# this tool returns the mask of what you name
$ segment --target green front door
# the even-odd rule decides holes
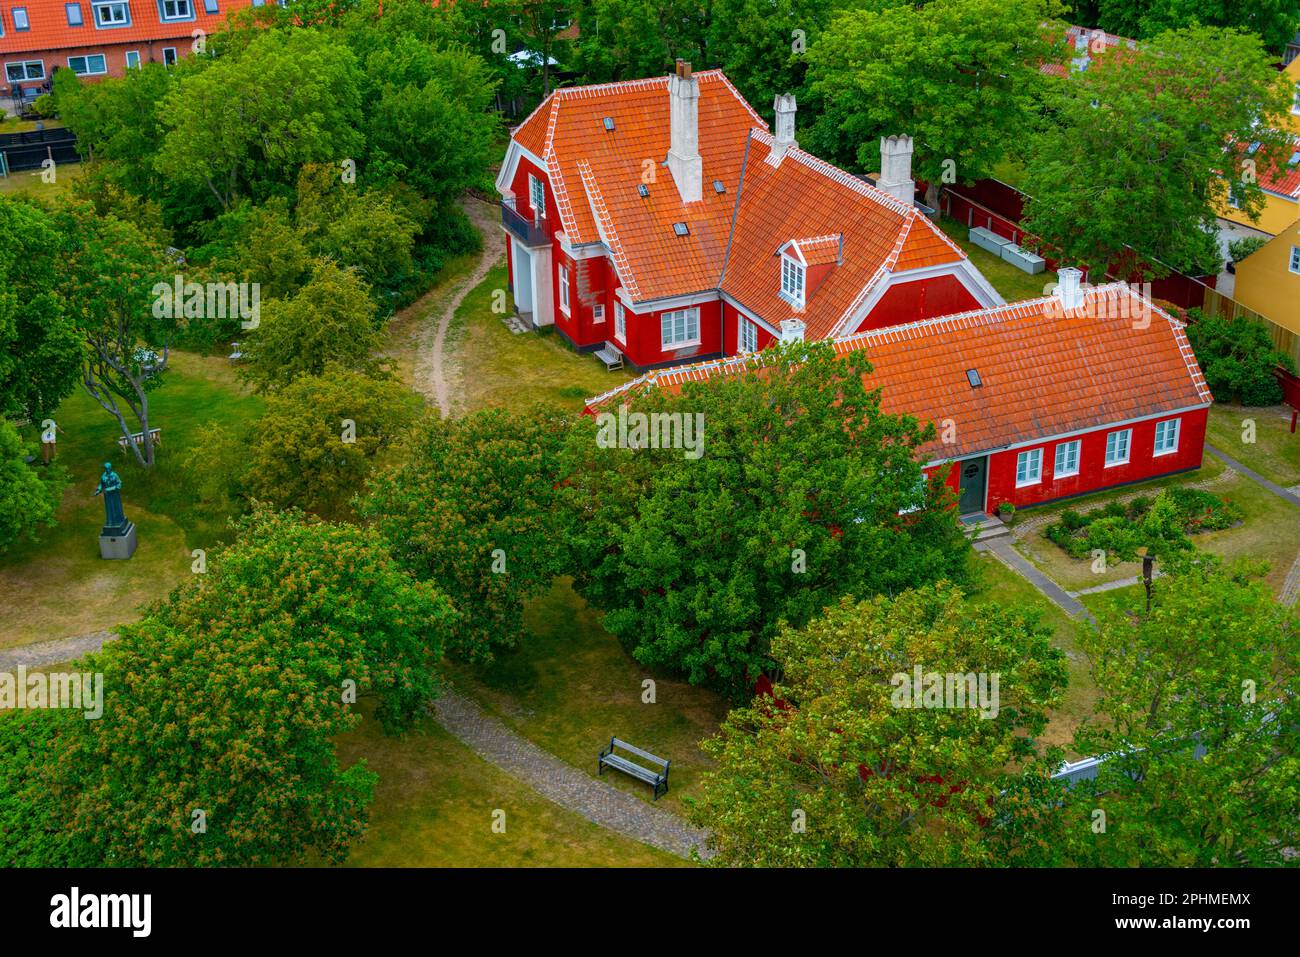
[[[984,508],[986,477],[986,458],[982,458],[966,460],[959,463],[960,471],[959,513],[963,515],[982,512]]]

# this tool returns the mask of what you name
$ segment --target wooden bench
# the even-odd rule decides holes
[[[160,447],[161,443],[160,438],[161,428],[150,428],[150,433],[152,444],[156,447]],[[130,441],[138,447],[143,441],[143,432],[131,434]],[[128,439],[120,436],[117,440],[118,445],[125,451],[128,447]]]
[[[603,362],[606,366],[607,371],[623,368],[623,355],[612,343],[606,342],[602,348],[595,351],[594,355]]]
[[[605,767],[615,768],[651,785],[654,790],[654,799],[667,792],[670,761],[649,753],[615,737],[611,737],[609,747],[600,753],[598,765],[598,776],[602,775]],[[645,767],[615,753],[615,748],[637,756],[659,767],[659,771]]]

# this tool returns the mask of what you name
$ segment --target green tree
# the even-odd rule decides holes
[[[1041,24],[1058,9],[1055,0],[936,0],[923,5],[889,5],[877,10],[843,12],[834,17],[807,55],[810,87],[824,109],[811,133],[811,141],[826,157],[865,169],[879,169],[879,137],[897,134],[912,135],[917,146],[913,172],[936,188],[938,183],[982,178],[1019,142],[1024,142],[1036,121],[1042,77],[1037,68],[1050,49]]]
[[[22,861],[46,854],[45,864],[133,866],[260,866],[298,862],[310,851],[337,862],[363,832],[376,775],[362,761],[342,768],[333,739],[359,723],[353,693],[378,700],[377,717],[391,733],[409,726],[435,692],[435,668],[454,613],[446,598],[397,569],[377,535],[350,525],[307,524],[299,516],[259,512],[247,519],[235,544],[209,557],[208,573],[194,577],[83,665],[87,671],[104,673],[104,712],[100,720],[65,720],[43,752],[49,765],[36,786],[0,796],[0,821],[17,816],[13,803],[43,792],[54,796],[55,813],[40,803],[32,810],[37,821],[55,821],[58,833],[22,831],[26,845],[8,845],[3,854]],[[206,829],[195,829],[197,809]]]
[[[374,321],[375,307],[367,285],[356,273],[327,260],[317,260],[310,279],[293,297],[261,303],[259,324],[250,333],[243,347],[247,359],[240,372],[263,392],[281,388],[302,375],[320,376],[329,364],[368,374],[376,372],[379,364],[373,356],[381,344],[381,329]]]
[[[13,544],[24,538],[34,539],[39,527],[55,525],[55,512],[66,484],[66,477],[61,469],[55,468],[43,477],[27,464],[26,459],[30,452],[14,426],[0,417],[0,555]]]
[[[689,60],[700,70],[718,58],[711,48],[714,37],[709,30],[719,7],[694,0],[670,0],[658,4],[644,0],[584,0],[571,7],[580,29],[573,45],[573,68],[580,73],[585,83],[599,83],[665,75],[678,57]],[[748,34],[752,42],[758,39],[756,32]],[[742,30],[742,24],[735,23],[735,29]]]
[[[60,291],[60,268],[67,243],[54,219],[39,207],[22,200],[0,197],[0,234],[7,238],[0,246],[0,416],[26,416],[38,420],[51,411],[73,391],[78,381],[81,361],[81,342]]]
[[[1061,808],[1049,817],[1045,841],[1020,848],[1014,859],[1019,863],[1133,867],[1281,866],[1300,837],[1300,761],[1297,738],[1300,729],[1300,623],[1294,611],[1276,601],[1258,566],[1224,566],[1207,555],[1177,564],[1155,581],[1150,611],[1142,594],[1103,608],[1098,626],[1080,639],[1099,689],[1096,718],[1080,727],[1073,747],[1082,753],[1110,755],[1095,780],[1047,796],[1048,806]],[[1097,809],[1104,813],[1104,829],[1097,828]]]
[[[539,407],[524,415],[491,408],[452,421],[428,416],[414,434],[404,463],[374,479],[359,511],[385,535],[398,559],[418,577],[433,582],[450,596],[464,615],[452,649],[475,662],[490,660],[495,648],[511,646],[522,634],[523,602],[545,590],[564,567],[561,526],[555,503],[560,451],[568,418],[556,411]]]
[[[1066,83],[1057,84],[1053,102],[1057,122],[1041,134],[1029,155],[1024,186],[1031,197],[1023,221],[1025,228],[1062,251],[1066,259],[1101,268],[1113,264],[1117,275],[1159,275],[1164,269],[1148,257],[1187,273],[1217,272],[1222,264],[1217,244],[1216,202],[1229,181],[1244,210],[1256,216],[1265,201],[1256,180],[1269,165],[1285,158],[1284,114],[1292,99],[1283,78],[1271,66],[1257,37],[1235,31],[1196,27],[1160,35],[1133,53],[1112,51]]]
[[[880,411],[880,392],[867,390],[862,377],[871,368],[861,352],[838,360],[826,343],[812,343],[775,352],[761,370],[685,387],[680,397],[657,390],[632,401],[633,412],[677,414],[700,429],[701,450],[612,447],[609,432],[618,419],[583,419],[569,441],[564,494],[570,518],[569,538],[578,592],[606,613],[604,623],[643,664],[682,671],[695,683],[714,683],[742,695],[771,663],[768,644],[782,620],[799,627],[842,595],[867,596],[946,578],[964,578],[968,548],[937,485],[928,507],[921,507],[924,487],[916,454],[934,428]]]
[[[955,586],[945,583],[857,604],[845,599],[802,629],[782,629],[771,648],[786,675],[772,693],[728,714],[719,736],[704,745],[718,766],[706,774],[692,816],[711,831],[718,866],[963,866],[998,863],[984,836],[1012,762],[1034,762],[1034,740],[1066,685],[1065,659],[1033,612],[992,606],[971,609]],[[974,675],[975,685],[964,684],[962,700],[943,698],[949,675]],[[937,674],[939,697],[912,694],[918,668],[924,689]]]
[[[1295,365],[1289,354],[1276,348],[1267,329],[1262,323],[1216,316],[1205,316],[1197,308],[1188,312],[1187,335],[1211,392],[1222,401],[1238,401],[1247,406],[1267,406],[1282,402],[1282,392],[1273,373],[1274,368],[1280,366],[1294,373]]]
[[[282,507],[295,506],[329,518],[347,515],[349,499],[362,492],[367,477],[417,419],[421,403],[420,397],[395,380],[376,380],[359,373],[329,366],[321,376],[300,376],[268,399],[266,411],[253,427],[244,482],[250,496]]]
[[[1295,34],[1300,23],[1300,4],[1295,0],[1101,0],[1097,5],[1096,20],[1088,20],[1113,33],[1139,39],[1153,37],[1168,29],[1179,29],[1199,24],[1207,26],[1235,28],[1256,33],[1271,53],[1280,54]]]

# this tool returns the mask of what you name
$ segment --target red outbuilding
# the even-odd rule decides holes
[[[781,335],[783,321],[796,319],[807,337],[822,339],[1003,302],[965,255],[916,207],[909,136],[882,140],[882,171],[873,185],[801,150],[795,138],[795,98],[779,95],[774,103],[775,133],[717,69],[696,73],[680,61],[673,76],[557,90],[514,132],[496,185],[502,197],[502,223],[515,309],[536,328],[552,327],[580,351],[613,348],[635,367],[650,368],[757,351]]]

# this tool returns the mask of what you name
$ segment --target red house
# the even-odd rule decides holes
[[[268,0],[0,0],[0,61],[4,65],[5,93],[18,88],[20,98],[30,99],[47,86],[55,69],[69,69],[81,77],[121,76],[125,70],[149,62],[173,63],[193,50],[197,33],[210,34],[222,28],[230,11],[265,4]]]
[[[784,322],[809,337],[825,338],[1003,303],[997,293],[966,257],[914,204],[910,137],[882,140],[882,174],[874,185],[801,151],[795,140],[795,97],[777,96],[775,134],[719,71],[693,72],[681,61],[674,76],[558,90],[514,131],[497,183],[516,310],[538,328],[552,326],[580,351],[598,350],[610,343],[635,367],[649,368],[758,350],[781,335]]]
[[[1059,288],[1053,296],[863,332],[833,340],[838,355],[863,350],[874,367],[867,385],[881,390],[882,410],[934,423],[937,436],[923,451],[926,474],[940,474],[958,496],[961,515],[992,513],[1004,501],[1021,508],[1196,468],[1202,463],[1207,416],[1212,397],[1180,323],[1122,283],[1083,290],[1078,269],[1061,269]],[[762,357],[714,361],[651,372],[587,403],[590,410],[650,387],[680,390],[683,383],[734,373]]]

